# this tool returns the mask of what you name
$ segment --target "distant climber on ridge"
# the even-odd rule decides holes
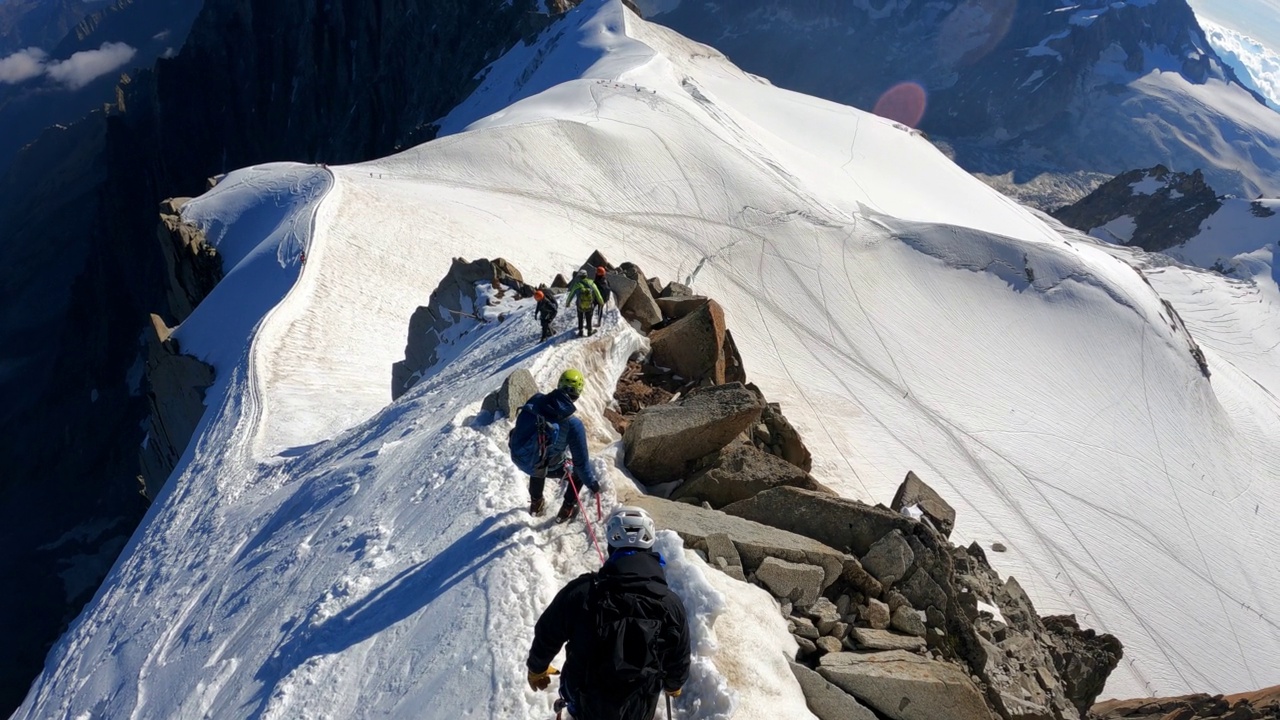
[[[576,299],[578,323],[577,336],[582,338],[585,325],[587,335],[594,335],[594,330],[592,324],[594,307],[605,303],[594,282],[588,278],[586,270],[579,270],[575,275],[575,280],[570,286],[565,307],[571,307]]]
[[[603,314],[605,307],[609,300],[611,292],[606,275],[606,268],[602,266],[597,266],[595,274],[595,284],[601,296],[601,302],[597,307],[597,325],[603,325]]]
[[[536,302],[535,314],[541,325],[542,332],[540,342],[544,342],[552,336],[552,323],[558,312],[557,303],[542,289],[537,289],[534,294]]]
[[[573,416],[577,409],[575,403],[584,388],[585,380],[581,372],[575,369],[567,369],[561,376],[556,390],[545,394],[537,393],[518,411],[513,429],[509,435],[508,444],[512,459],[518,468],[529,475],[530,515],[539,516],[545,509],[544,488],[547,477],[562,478],[566,481],[562,505],[556,518],[557,522],[567,521],[578,513],[578,488],[584,486],[598,495],[601,488],[591,468],[585,429],[580,419]],[[571,454],[572,463],[566,462],[566,450]]]
[[[529,686],[536,691],[548,688],[551,676],[559,673],[550,663],[567,642],[566,656],[556,709],[566,708],[575,720],[650,720],[654,715],[660,691],[677,698],[689,676],[691,651],[686,611],[679,597],[667,586],[662,555],[652,550],[656,533],[653,521],[642,508],[623,506],[611,513],[605,533],[611,555],[598,572],[580,575],[560,590],[538,620],[527,664]]]

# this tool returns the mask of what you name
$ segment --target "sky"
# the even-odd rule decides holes
[[[1198,16],[1207,18],[1215,23],[1248,35],[1275,51],[1280,51],[1280,0],[1187,0]]]

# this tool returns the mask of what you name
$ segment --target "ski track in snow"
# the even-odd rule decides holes
[[[621,467],[616,436],[601,416],[626,359],[644,343],[612,310],[597,336],[536,345],[531,303],[480,295],[490,322],[461,321],[445,332],[441,359],[407,395],[390,404],[390,366],[403,357],[407,321],[456,257],[507,257],[534,283],[577,266],[594,248],[667,279],[681,279],[723,303],[750,378],[781,406],[813,451],[815,477],[847,496],[885,503],[907,470],[917,470],[958,509],[957,543],[1002,541],[1010,551],[989,556],[1003,575],[1016,575],[1043,614],[1076,612],[1084,625],[1119,635],[1127,649],[1107,696],[1245,690],[1280,681],[1277,531],[1280,426],[1279,307],[1274,283],[1233,281],[1086,238],[1015,204],[962,172],[922,139],[889,121],[759,83],[712,50],[626,14],[616,1],[592,0],[491,66],[473,97],[440,122],[448,136],[388,158],[330,170],[293,165],[248,167],[184,209],[184,217],[206,228],[233,270],[177,332],[185,348],[219,370],[198,435],[95,599],[58,644],[17,717],[550,718],[552,695],[528,691],[522,667],[536,617],[566,580],[599,564],[579,521],[562,527],[527,518],[525,480],[505,458],[506,421],[480,413],[480,402],[514,368],[527,366],[546,389],[566,366],[581,367],[590,381],[580,407],[610,503],[634,489]],[[679,716],[690,718],[810,718],[783,658],[796,648],[767,595],[714,572],[663,533],[671,581],[692,609],[698,654]],[[1206,382],[1190,354],[1188,332],[1204,351],[1214,377]]]

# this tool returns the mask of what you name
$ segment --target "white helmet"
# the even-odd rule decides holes
[[[580,278],[586,278],[588,274],[585,269],[580,269],[575,273],[575,277]]]
[[[631,548],[650,549],[654,545],[656,532],[655,524],[650,516],[641,508],[633,506],[622,506],[613,511],[606,525],[606,536],[608,545],[613,548]]]

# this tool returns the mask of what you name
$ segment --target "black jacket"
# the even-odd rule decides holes
[[[622,549],[614,552],[598,574],[612,576],[628,590],[663,598],[662,605],[666,613],[660,633],[659,649],[664,675],[661,688],[649,689],[650,696],[639,704],[648,710],[637,708],[633,719],[630,713],[616,720],[648,720],[656,707],[659,689],[675,690],[681,688],[688,679],[690,667],[690,639],[685,609],[679,597],[668,589],[660,556],[653,551]],[[588,700],[594,689],[584,686],[585,669],[583,655],[592,641],[594,629],[590,625],[594,614],[588,606],[594,572],[571,580],[556,596],[536,623],[534,639],[527,663],[528,668],[535,672],[545,670],[562,647],[567,643],[566,658],[560,679],[562,694],[574,704]],[[589,715],[583,720],[594,720]]]
[[[540,322],[544,324],[551,322],[556,316],[558,312],[558,306],[556,302],[550,295],[546,295],[542,300],[537,302],[536,306],[535,313]]]

